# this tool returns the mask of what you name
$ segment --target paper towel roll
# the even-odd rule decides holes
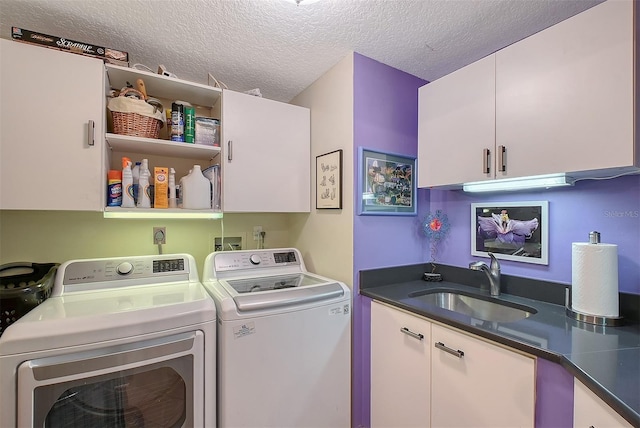
[[[572,243],[572,310],[586,314],[607,317],[619,317],[617,245],[608,244]]]

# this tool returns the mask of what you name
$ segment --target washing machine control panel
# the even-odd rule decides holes
[[[180,258],[175,259],[161,260],[153,260],[153,273],[179,272],[184,271],[185,263],[184,259]]]
[[[145,256],[128,258],[94,259],[73,261],[64,266],[63,277],[63,285],[77,285],[104,282],[139,279],[148,281],[150,278],[159,282],[175,281],[177,275],[182,275],[188,278],[191,269],[189,259],[185,257],[178,257],[174,256]]]
[[[301,266],[298,253],[291,250],[254,250],[252,251],[232,251],[217,253],[214,259],[215,268],[216,272],[235,271],[239,270],[265,268],[276,268],[286,266]]]

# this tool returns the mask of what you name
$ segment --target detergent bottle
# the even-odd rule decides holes
[[[137,208],[151,208],[150,184],[151,174],[148,167],[148,159],[143,159],[141,165],[140,170],[140,174],[138,191],[138,195]]]
[[[177,206],[176,191],[175,176],[175,172],[174,168],[170,168],[168,183],[169,193],[169,208],[176,208]]]
[[[181,179],[182,207],[186,209],[211,209],[211,186],[210,182],[203,174],[200,165],[194,165],[189,174]]]
[[[133,192],[134,202],[137,203],[138,194],[138,190],[140,174],[141,162],[137,161],[135,164],[132,169],[133,183]]]
[[[123,157],[122,160],[124,166],[122,172],[122,202],[121,206],[124,208],[135,208],[133,176],[131,166],[131,161],[129,158]]]

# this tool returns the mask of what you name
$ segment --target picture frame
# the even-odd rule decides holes
[[[471,203],[471,254],[474,256],[489,257],[489,252],[499,259],[535,264],[548,265],[548,251],[549,247],[548,226],[548,201],[528,201],[524,202],[497,202]]]
[[[417,215],[417,190],[416,157],[378,151],[360,147],[358,155],[358,186],[357,215],[379,215],[412,216]]]
[[[342,209],[342,149],[316,156],[316,209]]]

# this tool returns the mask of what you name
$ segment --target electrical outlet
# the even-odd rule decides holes
[[[260,233],[263,231],[262,226],[254,226],[253,229],[253,240],[255,241],[259,241],[260,239]]]
[[[166,228],[164,227],[153,227],[153,243],[156,244],[166,244]]]

